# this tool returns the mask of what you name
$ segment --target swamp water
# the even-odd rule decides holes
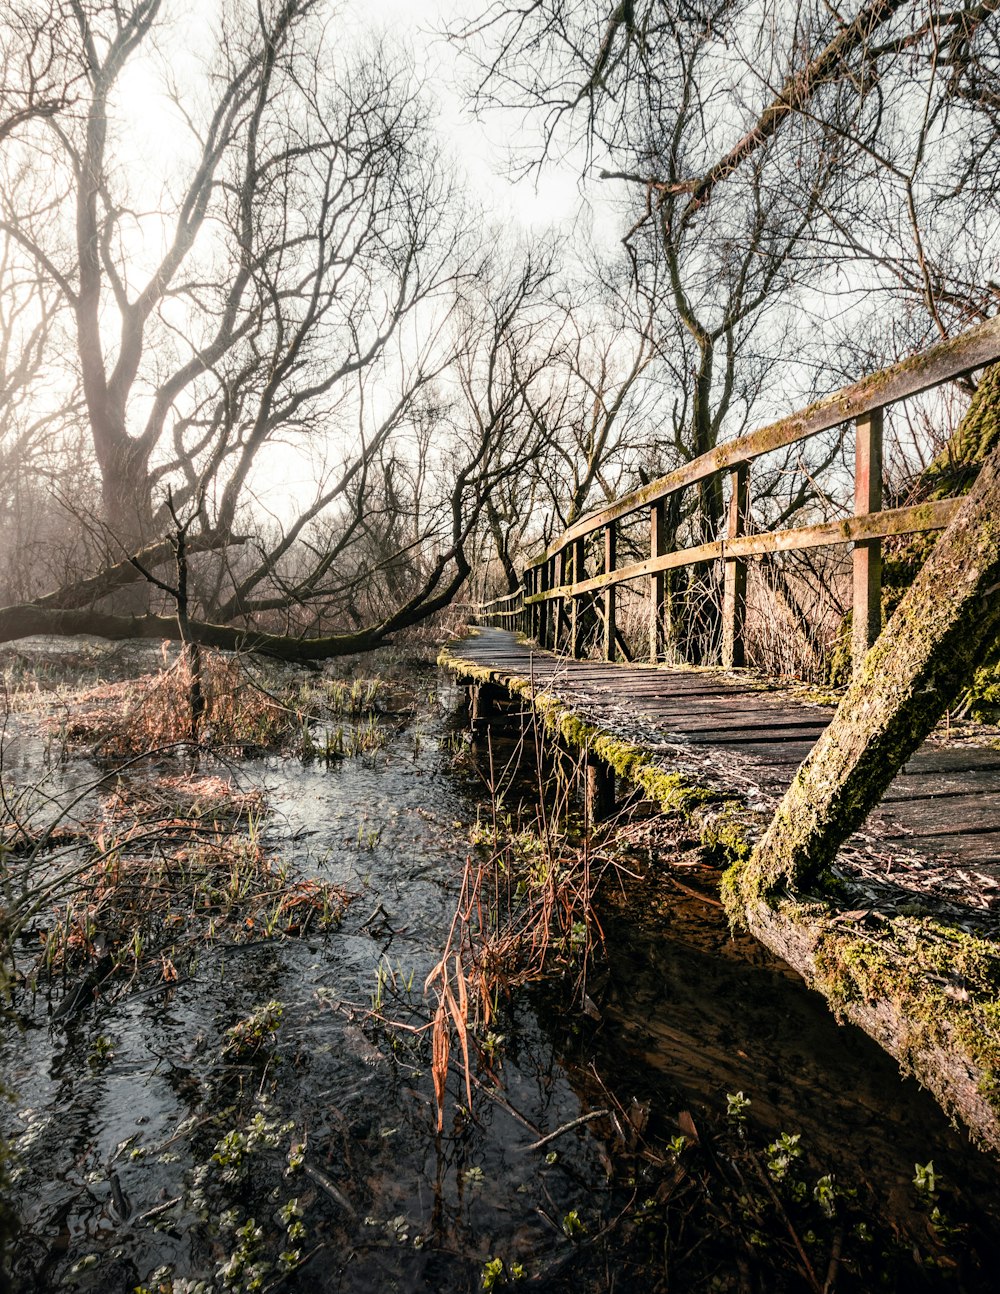
[[[636,816],[623,863],[636,877],[609,873],[598,911],[607,946],[594,956],[581,1008],[567,976],[517,991],[502,1006],[477,1065],[472,1115],[466,1110],[461,1066],[453,1064],[442,1132],[438,1134],[428,1037],[372,1024],[371,1009],[414,1026],[429,1016],[420,991],[448,936],[474,821],[488,812],[487,766],[517,745],[520,719],[507,716],[470,744],[462,692],[428,670],[421,702],[379,750],[327,765],[272,758],[240,764],[239,781],[263,788],[271,808],[265,839],[303,874],[342,884],[354,895],[338,928],[297,938],[210,945],[177,981],[51,1017],[42,995],[4,1035],[0,1072],[15,1095],[1,1122],[15,1149],[10,1196],[21,1226],[13,1247],[13,1289],[137,1290],[468,1291],[485,1289],[738,1291],[996,1288],[1000,1169],[949,1127],[942,1113],[864,1035],[836,1025],[822,1001],[750,940],[731,938],[691,844],[675,838],[660,857],[665,828]],[[226,1032],[238,1021],[251,1021],[267,1042],[251,1059],[225,1051]],[[527,796],[534,775],[529,759],[518,783]]]

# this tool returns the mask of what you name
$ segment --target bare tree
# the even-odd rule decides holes
[[[425,106],[405,64],[380,49],[347,55],[328,46],[312,0],[281,0],[221,21],[204,83],[172,90],[174,119],[186,139],[186,171],[172,161],[156,206],[143,208],[151,183],[131,194],[122,173],[121,85],[130,66],[158,67],[157,43],[179,40],[154,0],[119,6],[73,0],[60,17],[60,37],[86,79],[74,112],[36,121],[2,160],[0,234],[53,304],[41,341],[63,359],[67,389],[82,390],[81,411],[102,486],[106,568],[35,599],[31,609],[9,608],[4,635],[30,621],[77,632],[99,599],[150,586],[141,575],[171,560],[177,525],[166,503],[184,515],[191,636],[229,644],[259,633],[324,639],[316,653],[373,643],[445,604],[467,573],[463,548],[482,507],[483,481],[498,473],[495,410],[471,440],[454,416],[454,367],[471,343],[463,293],[483,261],[429,133]],[[113,607],[89,621],[95,632],[126,633]],[[135,633],[161,633],[163,615],[149,615]],[[515,332],[523,295],[505,326]],[[73,338],[67,353],[60,346],[60,326]],[[137,233],[158,253],[137,252]]]

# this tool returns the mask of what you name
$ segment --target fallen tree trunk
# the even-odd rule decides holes
[[[0,609],[0,644],[35,635],[77,636],[90,635],[117,641],[133,639],[152,641],[180,639],[177,617],[151,614],[135,616],[99,612],[91,609],[65,609],[23,604]],[[202,646],[235,651],[251,651],[292,662],[315,661],[368,650],[383,643],[390,631],[378,626],[351,633],[305,638],[298,638],[196,620],[189,620],[190,639]]]
[[[174,560],[175,553],[169,538],[163,538],[152,543],[131,556],[105,568],[93,576],[67,584],[56,590],[32,600],[30,605],[35,607],[64,609],[87,607],[123,588],[144,582],[149,578],[146,573],[167,562]],[[191,538],[187,544],[188,555],[244,545],[248,542],[245,537],[228,535],[221,531]]]
[[[1000,443],[983,463],[979,476],[853,680],[832,722],[800,768],[748,863],[734,869],[727,892],[733,917],[776,893],[812,883],[881,798],[893,778],[969,682],[983,652],[1000,632]],[[1000,364],[985,373],[967,416],[978,425],[1000,419]]]

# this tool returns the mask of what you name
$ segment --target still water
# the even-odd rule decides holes
[[[836,1024],[821,1000],[750,940],[732,939],[687,841],[649,824],[631,862],[637,877],[609,885],[599,913],[607,944],[595,960],[582,1007],[561,980],[518,991],[504,1004],[479,1064],[471,1115],[455,1069],[443,1132],[438,1134],[426,1036],[372,1026],[371,1005],[414,1028],[427,1016],[420,991],[447,938],[474,820],[486,807],[487,740],[470,736],[462,691],[428,670],[416,706],[379,751],[326,765],[273,758],[242,764],[240,781],[263,788],[271,808],[266,838],[300,873],[342,883],[354,896],[338,929],[311,937],[211,946],[178,982],[55,1017],[42,997],[4,1030],[0,1072],[15,1095],[1,1122],[16,1151],[13,1198],[21,1222],[12,1265],[14,1290],[180,1290],[455,1291],[516,1288],[562,1290],[995,1289],[1000,1173],[864,1035]],[[783,1204],[782,1171],[768,1168],[783,1133],[812,1210],[821,1178],[837,1198],[827,1229],[813,1235],[803,1206]],[[267,1003],[280,1003],[280,1023],[263,1058],[238,1063],[222,1049],[225,1030]],[[514,747],[521,719],[497,720],[491,752]],[[933,1161],[933,1180],[914,1187],[915,1166]]]

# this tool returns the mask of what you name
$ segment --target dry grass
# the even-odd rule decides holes
[[[594,907],[594,893],[608,869],[619,866],[603,843],[614,836],[614,823],[603,824],[599,834],[574,814],[574,793],[584,775],[584,760],[574,763],[553,749],[531,713],[529,733],[538,774],[538,801],[527,813],[517,816],[504,809],[505,791],[515,775],[524,747],[519,748],[504,771],[496,773],[491,756],[489,820],[477,824],[472,836],[478,855],[467,858],[458,900],[445,948],[424,984],[425,994],[433,994],[432,1064],[439,1130],[443,1127],[447,1074],[455,1047],[461,1052],[467,1108],[472,1108],[470,1044],[487,1060],[490,1049],[479,1041],[495,1017],[501,998],[517,987],[554,973],[574,977],[577,995],[584,998],[588,966],[596,949],[603,945],[603,932]]]
[[[174,664],[158,673],[120,682],[104,684],[84,692],[62,718],[50,720],[50,730],[57,730],[69,748],[89,747],[101,759],[121,759],[187,742],[191,727],[189,692],[191,681],[189,661],[182,655]],[[283,697],[253,683],[239,659],[207,651],[202,653],[202,688],[206,703],[201,735],[206,743],[243,752],[281,746],[291,734],[300,732],[306,715]]]
[[[98,817],[62,841],[56,862],[45,858],[52,876],[48,901],[37,905],[25,933],[39,948],[32,964],[19,967],[19,977],[37,985],[71,973],[84,978],[66,986],[78,994],[82,983],[88,993],[125,991],[138,980],[170,983],[210,945],[289,937],[338,923],[350,898],[342,887],[312,878],[294,878],[265,845],[259,828],[266,807],[258,791],[244,792],[218,776],[121,782],[103,795]]]

